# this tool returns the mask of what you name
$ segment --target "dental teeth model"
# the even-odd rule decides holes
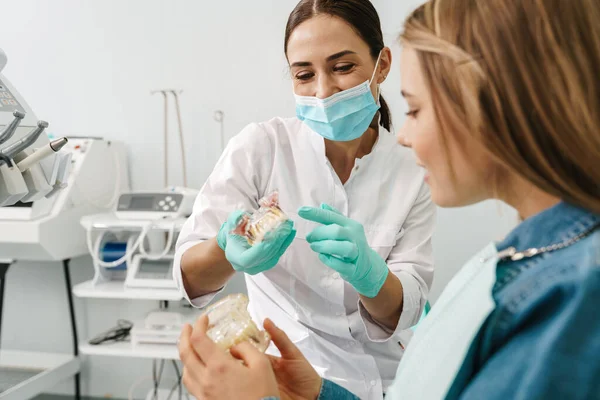
[[[247,341],[256,347],[260,352],[265,352],[270,342],[270,337],[267,332],[259,330],[247,310],[249,299],[243,294],[235,294],[226,297],[214,304],[208,307],[205,313],[209,319],[209,328],[207,332],[208,337],[224,350],[229,351],[231,347],[242,342]]]
[[[233,233],[246,237],[249,244],[252,245],[262,242],[267,233],[276,229],[283,223],[289,219],[279,206],[279,202],[278,191],[274,192],[262,198],[259,202],[260,207],[257,211],[250,215],[246,214],[241,218]]]

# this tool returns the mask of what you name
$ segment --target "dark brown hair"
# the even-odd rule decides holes
[[[289,39],[294,30],[302,23],[318,15],[330,15],[342,19],[351,26],[364,41],[368,44],[372,58],[376,60],[379,54],[384,47],[383,37],[380,20],[376,10],[369,0],[301,0],[291,13],[286,26],[284,48],[285,53],[287,56],[288,44]],[[380,98],[380,125],[389,131],[391,128],[391,116],[389,108],[382,95]]]

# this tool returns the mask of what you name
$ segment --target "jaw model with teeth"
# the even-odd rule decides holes
[[[250,245],[253,245],[262,242],[267,233],[276,229],[283,223],[289,219],[279,206],[279,201],[278,192],[276,191],[263,198],[259,201],[260,208],[251,215],[245,214],[240,220],[237,226],[232,233],[245,237]]]
[[[229,352],[230,348],[242,342],[247,341],[253,345],[260,351],[264,353],[269,345],[270,341],[270,337],[267,332],[259,330],[247,311],[248,299],[244,294],[237,294],[235,295],[230,295],[210,306],[204,313],[208,315],[209,321],[209,327],[207,334],[209,338],[225,351]]]

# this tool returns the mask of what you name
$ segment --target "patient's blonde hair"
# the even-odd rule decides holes
[[[479,140],[502,165],[516,172],[541,189],[568,202],[600,213],[600,0],[431,0],[414,11],[407,19],[400,41],[416,50],[433,99],[437,117],[445,135],[458,131],[466,132],[475,140]]]

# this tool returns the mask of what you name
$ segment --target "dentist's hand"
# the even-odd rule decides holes
[[[334,208],[322,203],[321,208],[303,207],[299,209],[299,216],[307,220],[323,224],[312,231],[306,238],[312,250],[319,254],[319,259],[326,265],[338,272],[340,276],[354,287],[360,295],[370,298],[376,297],[386,280],[389,270],[386,263],[369,245],[362,225],[358,222],[344,216]]]
[[[266,271],[274,267],[292,242],[297,232],[293,229],[293,221],[287,221],[275,230],[268,233],[262,242],[254,245],[250,246],[244,237],[231,233],[235,228],[240,219],[245,213],[241,211],[236,211],[231,213],[227,220],[221,227],[216,239],[219,246],[225,253],[226,258],[235,270],[253,275]]]

